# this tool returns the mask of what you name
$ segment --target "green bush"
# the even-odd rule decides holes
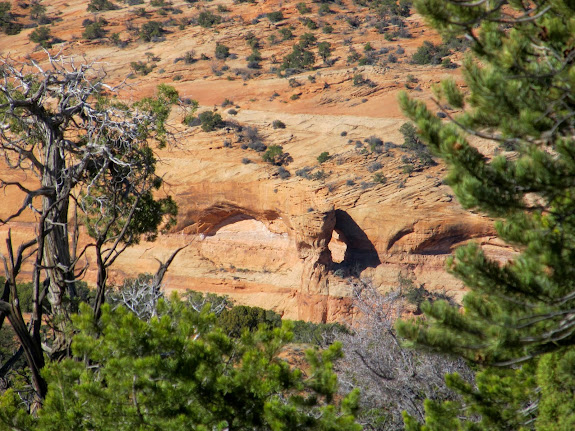
[[[239,305],[224,311],[217,317],[217,324],[228,336],[236,338],[240,337],[244,331],[254,332],[261,325],[270,329],[280,327],[281,325],[281,316],[273,311],[263,309],[259,307],[252,307]]]
[[[318,45],[318,53],[321,58],[322,58],[325,63],[327,60],[331,55],[332,51],[331,44],[328,42],[323,41],[325,42],[320,42]]]
[[[16,22],[14,15],[11,11],[11,7],[12,7],[10,2],[0,2],[0,29],[7,35],[15,35],[21,31],[22,26]]]
[[[230,56],[230,52],[229,48],[225,45],[217,43],[216,46],[215,51],[215,55],[217,59],[225,59]]]
[[[315,35],[311,33],[305,33],[300,36],[300,44],[302,48],[306,48],[313,44],[317,41],[317,39]]]
[[[220,15],[215,14],[210,11],[203,11],[199,14],[198,19],[198,24],[203,27],[206,28],[210,28],[217,24],[221,23],[222,19]]]
[[[328,4],[326,3],[322,3],[318,10],[318,14],[321,16],[332,13],[332,12]]]
[[[130,66],[134,72],[138,74],[143,76],[147,75],[152,72],[155,67],[155,65],[142,62],[143,61],[141,61],[130,62]]]
[[[89,5],[88,3],[87,10],[90,12],[98,12],[118,9],[118,6],[108,0],[90,0]]]
[[[164,30],[162,23],[155,21],[151,21],[144,23],[141,27],[139,32],[139,36],[143,41],[148,42],[152,41],[153,39],[162,37]]]
[[[330,324],[307,322],[300,320],[296,321],[292,321],[293,325],[293,342],[317,345],[323,347],[330,345],[338,339],[341,334],[350,334],[349,330],[344,325],[337,323],[328,323]]]
[[[286,125],[280,120],[274,120],[272,124],[272,127],[275,129],[285,129]]]
[[[296,4],[296,7],[300,14],[307,14],[312,12],[311,8],[309,8],[305,2],[300,2]]]
[[[282,11],[276,11],[272,12],[266,14],[267,18],[272,22],[278,22],[284,19],[284,17]]]
[[[38,44],[45,48],[48,48],[52,46],[52,40],[51,31],[49,27],[45,26],[40,26],[35,29],[29,35],[29,39],[33,42]]]
[[[421,45],[413,55],[411,59],[412,63],[422,65],[429,64],[436,65],[441,64],[444,57],[450,55],[450,51],[447,47],[440,45],[435,45],[429,41],[425,41],[422,46]]]
[[[197,116],[199,120],[203,131],[210,132],[222,127],[224,123],[223,123],[221,115],[212,111],[204,111]]]
[[[282,40],[289,40],[293,38],[293,33],[290,29],[286,28],[282,28],[278,31],[282,38]]]
[[[296,69],[296,70],[312,68],[315,62],[315,56],[312,52],[307,50],[303,47],[296,43],[293,48],[292,52],[284,57],[281,68],[282,70],[291,69]]]
[[[86,26],[82,34],[82,38],[90,40],[97,39],[105,37],[107,32],[103,25],[101,21],[96,21]]]
[[[318,163],[320,163],[321,164],[325,162],[331,158],[331,157],[329,154],[329,152],[323,152],[317,157]]]
[[[322,32],[326,34],[330,34],[333,33],[333,27],[329,24],[325,24],[322,29]]]
[[[282,164],[279,162],[281,159],[283,154],[283,147],[279,145],[272,145],[268,147],[268,148],[262,156],[262,159],[266,162],[276,165]]]
[[[317,23],[311,19],[307,17],[306,17],[302,19],[302,22],[308,29],[313,30],[317,29],[318,27]]]
[[[387,179],[383,173],[379,172],[374,175],[373,180],[376,183],[381,184],[385,184],[387,181]]]

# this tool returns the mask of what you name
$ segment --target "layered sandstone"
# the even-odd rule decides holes
[[[61,11],[61,21],[54,24],[52,33],[69,42],[55,47],[64,53],[102,62],[108,72],[108,78],[118,83],[130,70],[130,62],[144,60],[147,52],[159,58],[151,74],[130,79],[131,86],[121,94],[128,101],[152,94],[157,83],[165,82],[176,87],[182,98],[196,98],[203,109],[217,109],[227,121],[257,129],[265,145],[279,144],[291,155],[290,178],[280,179],[276,168],[262,161],[260,153],[242,148],[241,136],[231,128],[208,133],[181,125],[182,111],[175,110],[172,117],[176,144],[159,153],[166,184],[163,192],[173,195],[181,209],[176,229],[151,244],[143,243],[126,251],[113,268],[112,281],[154,270],[158,262],[179,246],[190,244],[175,260],[166,279],[167,290],[193,289],[228,295],[241,303],[272,308],[287,317],[319,321],[343,320],[349,317],[350,293],[347,277],[369,278],[383,290],[395,288],[399,273],[434,290],[445,290],[459,298],[463,287],[444,271],[444,262],[455,246],[474,238],[493,255],[504,257],[510,251],[496,240],[489,220],[461,209],[441,180],[445,172],[442,164],[404,174],[405,156],[399,126],[404,122],[396,102],[398,91],[406,88],[408,74],[416,76],[418,83],[411,95],[428,100],[431,86],[442,78],[457,75],[457,71],[411,65],[407,59],[424,40],[439,40],[413,16],[406,21],[414,38],[388,42],[372,28],[352,30],[345,25],[346,16],[367,16],[369,12],[350,1],[335,7],[335,14],[320,19],[332,23],[336,32],[325,36],[316,30],[317,39],[333,43],[335,63],[329,67],[318,61],[316,70],[293,76],[298,86],[269,72],[273,55],[281,59],[295,42],[269,44],[266,39],[286,24],[298,25],[295,2],[257,2],[253,5],[221,1],[208,3],[211,8],[221,5],[231,9],[223,23],[211,30],[191,25],[180,31],[173,27],[161,43],[143,43],[126,33],[126,22],[141,26],[144,18],[134,18],[132,7],[103,13],[112,32],[121,32],[123,40],[132,40],[127,48],[118,48],[104,41],[85,41],[80,37],[86,2],[79,0],[44,0],[50,12]],[[345,63],[350,48],[341,41],[352,36],[352,45],[360,52],[366,42],[395,51],[399,44],[404,51],[398,62],[359,67]],[[250,51],[243,38],[250,30],[260,38],[264,59],[260,77],[244,80],[230,72],[235,68],[245,68],[245,57]],[[178,59],[189,50],[212,57],[216,42],[228,45],[239,58],[225,61],[230,71],[217,77],[212,70],[220,70],[225,62],[210,60],[187,65]],[[0,40],[0,50],[15,57],[31,54],[40,60],[42,56],[28,40],[28,31]],[[34,216],[26,212],[12,228],[17,239],[32,234]],[[276,25],[252,20],[261,14],[281,7],[287,20]],[[19,194],[11,190],[5,195],[1,218],[22,203]],[[382,153],[372,152],[364,140],[373,135],[388,143]],[[294,174],[307,166],[313,174],[323,170],[325,178],[307,179]],[[183,17],[197,16],[198,10],[176,0],[174,6],[183,9]],[[238,114],[232,115],[219,106],[226,99],[232,100]],[[374,83],[366,87],[352,84],[357,73]],[[333,157],[319,166],[316,156],[327,151]],[[383,185],[373,181],[375,171],[387,177]],[[286,129],[273,129],[273,120],[283,121]],[[92,267],[86,275],[89,282],[95,277]],[[297,26],[296,35],[308,31]],[[14,174],[3,169],[2,178]]]

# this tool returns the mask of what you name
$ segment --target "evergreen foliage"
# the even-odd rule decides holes
[[[198,119],[201,125],[203,131],[210,132],[222,127],[224,123],[223,124],[222,118],[220,114],[212,111],[204,111],[198,115]]]
[[[336,345],[320,353],[311,350],[307,354],[308,374],[291,366],[279,356],[287,342],[291,339],[290,326],[246,332],[238,339],[231,339],[215,326],[215,317],[205,309],[199,314],[174,297],[170,302],[159,301],[159,315],[146,322],[122,307],[113,310],[107,305],[103,306],[101,319],[97,319],[87,306],[81,307],[81,313],[73,318],[76,333],[72,345],[73,357],[49,364],[44,374],[50,390],[37,416],[28,415],[15,391],[8,389],[0,399],[0,421],[4,428],[34,431],[114,429],[119,430],[253,430],[362,430],[353,420],[359,394],[355,390],[340,401],[336,401],[337,382],[331,363],[341,355],[340,346]]]
[[[460,248],[448,263],[449,269],[471,289],[463,301],[464,313],[442,301],[421,305],[430,323],[400,322],[398,331],[414,343],[467,358],[479,365],[475,386],[462,383],[457,376],[447,377],[447,384],[463,395],[463,404],[426,402],[426,425],[417,424],[412,418],[406,418],[407,430],[512,429],[564,430],[573,428],[575,382],[572,378],[575,352],[575,321],[572,310],[575,305],[575,199],[573,195],[575,108],[574,76],[575,6],[567,0],[495,3],[488,2],[468,3],[418,0],[415,6],[447,39],[464,34],[471,42],[471,51],[464,63],[464,74],[468,88],[464,93],[453,80],[444,81],[436,90],[437,104],[464,110],[449,123],[444,123],[422,103],[401,95],[401,107],[415,123],[420,136],[433,152],[444,159],[449,169],[447,182],[465,208],[483,212],[497,219],[496,226],[499,237],[519,252],[512,260],[502,263],[489,259],[476,243]],[[468,141],[469,135],[497,143],[500,155],[486,154]]]

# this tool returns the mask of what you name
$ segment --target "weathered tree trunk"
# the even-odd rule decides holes
[[[54,339],[51,353],[57,353],[67,348],[69,341],[65,338],[69,321],[70,301],[65,299],[67,292],[71,300],[75,295],[74,271],[71,263],[68,232],[68,216],[70,185],[70,177],[65,171],[66,166],[64,157],[63,142],[52,124],[45,124],[44,169],[42,176],[42,185],[44,189],[54,191],[43,196],[42,208],[45,216],[44,227],[46,234],[44,240],[43,261],[49,281],[48,296],[54,318]]]

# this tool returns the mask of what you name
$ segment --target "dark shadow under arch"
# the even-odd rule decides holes
[[[376,248],[361,228],[346,211],[340,210],[335,210],[336,222],[334,230],[340,234],[340,238],[346,243],[347,247],[344,259],[341,263],[335,263],[331,266],[333,270],[341,269],[348,274],[356,275],[360,272],[369,267],[375,267],[381,264]]]

